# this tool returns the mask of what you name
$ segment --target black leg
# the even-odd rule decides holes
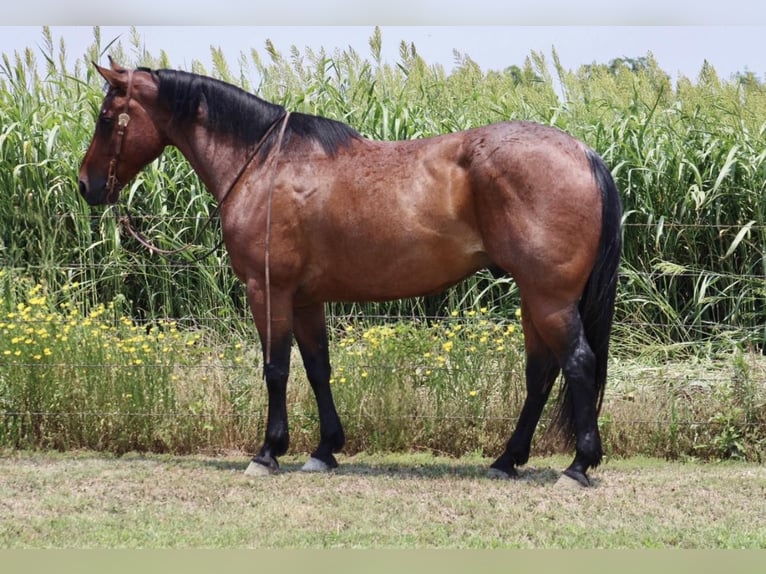
[[[576,438],[576,457],[563,474],[586,486],[590,484],[587,474],[587,470],[598,465],[602,457],[602,449],[597,423],[597,397],[595,378],[595,356],[587,342],[581,320],[576,308],[562,308],[560,312],[542,314],[539,310],[535,318],[530,311],[528,301],[522,300],[522,318],[527,356],[526,374],[527,382],[527,395],[515,430],[509,441],[503,454],[491,465],[490,476],[516,477],[516,467],[526,463],[529,456],[532,437],[555,380],[559,373],[563,372],[566,384],[560,420],[566,432],[572,432]]]
[[[271,471],[276,471],[278,467],[277,457],[281,456],[288,450],[289,442],[288,421],[286,403],[286,391],[289,372],[289,365],[292,336],[286,335],[280,341],[272,342],[271,355],[271,362],[264,366],[264,376],[268,394],[268,410],[265,440],[263,445],[253,461]]]
[[[308,378],[316,398],[320,424],[320,441],[309,462],[304,466],[304,470],[325,470],[337,467],[337,462],[333,454],[341,450],[345,442],[344,432],[333,399],[330,384],[331,367],[329,358],[328,339],[323,304],[294,310],[294,330]]]
[[[555,359],[550,353],[543,351],[538,351],[536,355],[527,356],[526,373],[526,383],[527,395],[515,429],[503,453],[490,467],[494,470],[493,475],[513,477],[517,475],[516,467],[523,465],[529,460],[532,439],[544,407],[549,396],[552,385],[559,373],[559,368]]]
[[[522,323],[526,356],[525,374],[527,395],[514,431],[503,453],[491,466],[490,476],[513,477],[517,476],[516,467],[525,464],[529,458],[532,439],[541,415],[550,393],[552,385],[560,371],[556,357],[541,337],[533,322],[527,302],[523,297],[522,302]]]
[[[602,458],[602,446],[597,423],[597,400],[595,384],[595,356],[587,342],[580,327],[575,345],[565,361],[563,369],[565,377],[571,393],[576,439],[576,456],[571,465],[564,471],[565,475],[585,486],[590,484],[586,471],[590,468],[598,466]]]
[[[246,474],[255,476],[273,473],[279,468],[278,458],[288,450],[289,442],[288,421],[286,399],[287,383],[289,374],[291,349],[293,337],[292,330],[293,321],[292,310],[292,299],[289,291],[272,287],[268,311],[265,294],[257,280],[248,281],[248,299],[259,334],[264,361],[263,373],[268,395],[267,422],[264,443],[246,470]]]

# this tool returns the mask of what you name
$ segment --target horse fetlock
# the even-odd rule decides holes
[[[576,452],[577,460],[583,461],[583,466],[588,467],[595,467],[599,465],[602,459],[603,455],[601,440],[598,431],[597,430],[587,432],[578,437],[576,443]]]
[[[282,434],[275,434],[267,433],[266,440],[259,456],[263,456],[265,458],[275,458],[283,455],[288,451],[289,445],[289,437],[286,433]]]
[[[331,452],[337,453],[341,451],[345,444],[345,435],[343,430],[339,428],[339,430],[333,433],[327,438],[322,440],[322,442],[331,445]]]

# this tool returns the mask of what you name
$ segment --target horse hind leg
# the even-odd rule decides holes
[[[590,486],[587,470],[600,464],[602,457],[602,446],[597,424],[598,406],[598,394],[596,380],[596,356],[586,338],[583,324],[578,307],[574,305],[557,313],[550,313],[535,323],[541,335],[556,355],[564,378],[561,390],[557,399],[557,406],[553,425],[567,441],[574,438],[576,454],[573,463],[564,471],[564,475],[584,486]]]
[[[560,371],[558,363],[555,356],[540,338],[522,304],[522,322],[526,353],[525,377],[527,394],[514,431],[503,453],[490,467],[489,476],[495,478],[509,478],[517,476],[517,467],[526,464],[529,458],[533,436],[554,382]]]
[[[585,338],[581,323],[580,327],[571,350],[568,354],[563,367],[566,386],[563,390],[559,406],[560,428],[570,436],[574,433],[576,454],[572,463],[564,472],[564,476],[576,481],[583,486],[590,486],[587,470],[600,464],[603,454],[601,441],[597,423],[598,410],[597,405],[598,400],[595,382],[595,355]]]

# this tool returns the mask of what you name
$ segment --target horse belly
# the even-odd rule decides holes
[[[312,298],[328,301],[379,301],[421,296],[440,292],[490,264],[478,234],[465,233],[450,236],[438,235],[425,238],[406,234],[394,240],[370,243],[357,237],[348,237],[343,246],[316,259],[306,279],[303,291]]]

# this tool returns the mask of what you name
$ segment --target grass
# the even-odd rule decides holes
[[[254,333],[232,333],[224,337],[203,326],[180,325],[173,321],[137,322],[129,317],[119,300],[84,311],[78,303],[76,282],[56,294],[41,286],[6,282],[6,290],[18,290],[17,296],[0,299],[0,448],[91,449],[121,454],[131,450],[183,454],[220,449],[256,450],[262,438],[267,399]],[[454,312],[440,321],[405,320],[373,321],[357,317],[334,321],[332,330],[333,394],[347,434],[345,453],[422,451],[460,456],[470,453],[497,455],[505,445],[524,399],[524,355],[518,312],[506,320],[481,307]],[[645,455],[677,458],[766,460],[766,363],[760,355],[739,352],[712,360],[684,356],[672,359],[614,357],[600,425],[607,456]],[[292,452],[310,452],[316,446],[318,421],[315,402],[296,349],[288,392]],[[546,431],[551,413],[545,412],[533,446],[535,454],[559,452],[560,442]]]
[[[247,479],[242,473],[247,461],[244,455],[178,457],[128,454],[117,458],[87,451],[63,454],[14,451],[0,456],[0,505],[5,519],[0,524],[0,548],[523,548],[763,548],[766,543],[766,526],[763,522],[766,471],[762,466],[743,463],[707,464],[669,462],[642,458],[609,462],[594,472],[595,488],[571,490],[554,486],[566,460],[560,457],[534,458],[517,481],[497,481],[484,478],[489,460],[480,457],[448,458],[420,454],[342,457],[340,470],[324,476],[297,472],[302,459],[286,459],[281,474],[261,480]]]

